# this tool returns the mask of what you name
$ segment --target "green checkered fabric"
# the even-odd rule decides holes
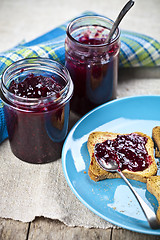
[[[119,66],[122,67],[142,67],[148,66],[146,67],[160,66],[160,43],[154,39],[148,36],[141,34],[133,32],[126,31],[122,31],[121,36],[121,42],[120,59]]]

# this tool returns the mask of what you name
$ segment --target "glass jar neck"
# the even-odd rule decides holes
[[[120,39],[119,41],[120,32],[118,28],[117,29],[110,42],[111,43],[107,43],[107,38],[110,30],[113,25],[113,21],[107,18],[98,16],[86,16],[84,17],[78,18],[74,20],[68,25],[67,30],[67,36],[65,44],[66,44],[66,52],[68,48],[71,51],[77,56],[82,54],[83,52],[84,57],[92,57],[101,55],[105,52],[110,53],[108,52],[112,51],[114,46],[117,46],[117,51],[114,48],[116,54],[120,45]]]
[[[11,65],[6,69],[2,75],[2,79],[0,89],[0,95],[3,101],[7,104],[11,105],[16,108],[23,110],[34,111],[38,108],[42,110],[42,111],[46,111],[51,104],[56,108],[64,104],[69,101],[72,95],[73,91],[73,84],[68,71],[66,68],[57,62],[50,59],[44,58],[27,58],[29,59],[24,59],[16,62]],[[57,76],[62,80],[63,88],[59,91],[58,95],[54,92],[49,97],[33,98],[24,97],[20,97],[11,92],[9,88],[10,85],[13,80],[20,81],[26,77],[30,72],[37,74],[45,74],[52,75]]]

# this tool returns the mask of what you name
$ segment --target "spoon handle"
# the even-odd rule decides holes
[[[131,1],[128,1],[119,14],[116,20],[113,25],[111,30],[110,31],[109,35],[108,36],[107,42],[109,43],[116,29],[120,23],[122,19],[124,16],[134,4],[134,1],[130,0]]]
[[[133,193],[137,199],[147,219],[151,228],[153,229],[157,229],[160,228],[160,224],[157,219],[156,214],[152,210],[144,201],[134,189],[130,183],[124,175],[120,170],[117,170],[117,173],[121,174],[120,175],[130,188]]]

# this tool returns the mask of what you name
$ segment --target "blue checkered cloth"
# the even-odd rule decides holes
[[[66,35],[66,28],[69,22],[64,23],[64,24],[37,38],[36,39],[26,43],[22,43],[7,51],[0,53],[0,77],[5,69],[11,64],[16,61],[24,58],[39,57],[44,57],[53,59],[63,64],[64,64],[65,60],[65,53],[64,42]],[[154,39],[148,36],[133,32],[127,31],[122,30],[120,38],[121,40],[121,45],[119,61],[119,67],[141,67],[148,66],[146,67],[160,66],[160,43]],[[3,104],[0,99],[0,143],[8,137],[4,115],[3,108]],[[91,12],[87,12],[82,15],[95,15],[95,13]]]

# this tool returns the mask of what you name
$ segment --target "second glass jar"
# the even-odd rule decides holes
[[[81,17],[74,20],[68,25],[67,30],[67,36],[65,42],[65,65],[68,69],[71,75],[74,85],[74,93],[71,102],[71,110],[81,115],[83,115],[94,108],[106,102],[116,98],[116,94],[118,73],[118,59],[120,47],[120,33],[119,29],[117,29],[109,44],[107,41],[107,37],[112,26],[114,22],[108,18],[97,16],[84,16],[86,17]]]

